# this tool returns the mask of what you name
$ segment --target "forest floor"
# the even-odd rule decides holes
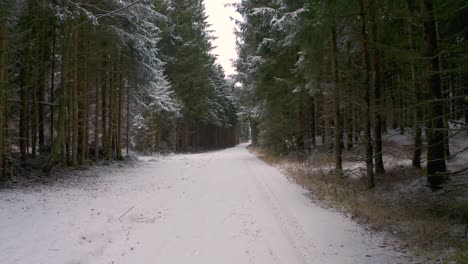
[[[452,176],[442,190],[434,192],[428,187],[427,181],[422,171],[411,167],[412,138],[410,134],[401,135],[398,131],[389,131],[384,138],[384,155],[386,174],[376,175],[376,188],[370,192],[366,187],[365,166],[360,155],[362,151],[359,146],[354,146],[354,151],[345,151],[343,164],[344,175],[333,174],[334,156],[324,147],[318,146],[317,150],[306,157],[273,155],[268,151],[256,148],[251,149],[257,156],[280,170],[293,181],[307,189],[319,201],[326,206],[347,214],[356,221],[374,231],[389,235],[397,239],[401,245],[413,255],[422,257],[429,263],[468,263],[468,173]],[[461,153],[448,161],[448,168],[452,171],[459,171],[467,166],[468,152],[460,152],[468,147],[468,136],[460,134],[451,139],[451,153]]]
[[[344,214],[336,210],[323,207],[321,202],[314,200],[308,190],[292,182],[277,169],[268,165],[246,149],[246,144],[230,149],[199,154],[175,155],[152,157],[142,157],[140,161],[124,166],[95,167],[39,184],[11,186],[0,191],[0,264],[25,263],[69,264],[104,263],[206,263],[259,263],[322,263],[429,263],[426,259],[413,256],[393,238],[360,225]]]

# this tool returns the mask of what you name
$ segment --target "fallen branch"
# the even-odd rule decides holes
[[[42,105],[56,106],[60,106],[61,105],[57,104],[45,102],[43,102],[39,101],[35,103]],[[13,99],[9,99],[6,101],[10,102],[17,103],[23,103],[22,101]],[[36,102],[31,101],[27,101],[28,104],[33,104]]]
[[[119,220],[127,214],[133,209],[134,209],[135,206],[133,206],[130,208],[123,214],[118,218]]]

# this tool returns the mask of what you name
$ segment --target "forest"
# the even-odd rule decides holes
[[[56,165],[75,167],[103,160],[119,160],[129,153],[129,149],[144,153],[191,152],[234,146],[237,142],[237,103],[233,96],[233,81],[227,78],[212,52],[211,36],[202,1],[96,0],[0,0],[0,175],[3,180],[22,172],[31,166],[47,173]]]
[[[245,0],[235,6],[244,19],[238,21],[238,58],[235,63],[238,73],[236,79],[240,84],[241,118],[250,124],[253,144],[264,147],[278,154],[299,153],[306,156],[317,151],[333,156],[333,174],[341,175],[348,171],[342,164],[351,157],[366,164],[364,170],[368,188],[375,188],[375,175],[385,174],[386,157],[382,139],[393,132],[411,137],[411,166],[423,169],[431,188],[437,190],[450,179],[463,177],[467,173],[466,158],[467,144],[452,149],[452,139],[467,143],[468,130],[467,41],[468,6],[466,1],[411,0],[391,1],[359,0],[355,1],[285,0],[281,1]],[[463,167],[449,167],[446,162],[464,158]]]
[[[140,263],[258,263],[325,264],[346,263],[468,263],[468,0],[0,0],[0,263]]]

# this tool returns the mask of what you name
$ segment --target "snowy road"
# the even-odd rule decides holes
[[[315,205],[304,190],[251,154],[242,145],[235,148],[210,153],[164,157],[139,163],[137,168],[123,168],[117,172],[90,176],[34,189],[0,191],[0,264],[19,263],[29,264],[42,263],[53,264],[118,263],[141,264],[151,263],[232,264],[255,263],[261,264],[330,263],[409,263],[410,259],[395,251],[380,237],[370,234],[341,214]]]

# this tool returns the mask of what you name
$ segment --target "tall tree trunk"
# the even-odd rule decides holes
[[[33,38],[31,69],[32,105],[32,110],[30,122],[31,122],[30,130],[31,140],[31,154],[32,160],[36,158],[37,135],[38,127],[38,105],[37,101],[38,91],[38,83],[39,75],[38,71],[39,65],[40,35],[38,27],[40,26],[40,22],[37,21],[37,14],[33,20],[33,30],[34,34]]]
[[[315,96],[313,96],[312,98],[311,96],[310,115],[310,126],[311,136],[310,134],[311,142],[311,146],[315,146],[316,144],[316,121],[315,114],[316,116],[315,106],[316,108],[315,100]]]
[[[185,122],[184,133],[184,151],[187,152],[189,151],[190,137],[190,126],[188,122],[188,121]]]
[[[404,99],[402,91],[404,91],[404,87],[405,87],[403,78],[402,76],[403,74],[398,68],[396,72],[397,80],[398,101],[397,110],[398,108],[398,123],[400,135],[404,135],[405,133],[405,112]],[[395,67],[397,67],[396,64]]]
[[[351,82],[351,78],[347,75],[345,82],[345,92],[348,94],[343,98],[347,98],[345,102],[345,117],[347,141],[347,150],[349,151],[353,149],[353,126],[354,128],[353,121],[354,114],[353,95],[353,90],[350,84]],[[347,42],[346,48],[347,50],[347,69],[351,69],[352,66],[351,61],[351,42]]]
[[[71,115],[72,119],[71,130],[71,158],[72,166],[76,168],[78,165],[78,149],[79,119],[78,115],[79,111],[78,106],[79,97],[78,99],[79,82],[78,78],[79,68],[78,54],[79,44],[79,34],[77,31],[74,35],[73,68],[73,80],[71,102]]]
[[[96,76],[95,91],[95,118],[94,129],[95,127],[94,136],[94,158],[96,163],[99,159],[99,150],[100,148],[99,143],[100,127],[99,117],[101,113],[101,108],[100,110],[101,105],[100,100],[100,96],[101,96],[100,92],[101,82],[100,84],[101,76],[97,75],[99,76]],[[97,72],[100,73],[99,69]]]
[[[83,67],[82,72],[82,80],[80,80],[81,86],[80,93],[81,95],[79,99],[80,101],[80,116],[81,114],[80,122],[81,126],[80,127],[80,156],[79,160],[82,165],[87,159],[88,125],[88,109],[89,107],[87,99],[88,95],[88,57],[89,47],[88,42],[85,40],[81,50],[85,51],[87,52],[79,57],[82,63]],[[86,36],[84,33],[82,38],[86,40]]]
[[[51,152],[49,156],[46,164],[43,169],[45,173],[49,174],[58,159],[59,155],[61,155],[62,166],[66,168],[67,162],[66,143],[66,139],[65,135],[66,131],[66,115],[68,103],[69,100],[67,94],[69,83],[68,83],[70,60],[70,38],[69,31],[70,25],[66,24],[64,27],[62,42],[62,54],[61,76],[60,85],[58,88],[58,118],[56,126],[56,137],[51,140],[53,143]],[[53,123],[53,117],[52,120]]]
[[[342,135],[340,107],[340,99],[341,101],[339,82],[337,57],[336,34],[336,30],[333,25],[330,29],[331,58],[331,67],[332,81],[334,88],[334,125],[335,129],[334,134],[334,143],[335,165],[335,169],[337,173],[342,173],[342,145],[343,147],[342,139]]]
[[[414,134],[414,145],[412,161],[412,166],[417,168],[421,168],[422,142],[422,130],[421,123],[423,118],[422,111],[420,104],[421,99],[420,93],[419,86],[416,81],[416,65],[414,59],[411,62],[411,84],[413,92],[414,108],[413,114],[414,118],[413,122]],[[415,53],[416,49],[414,41],[415,35],[415,27],[414,23],[415,13],[415,8],[413,0],[407,0],[407,6],[409,13],[410,20],[409,25],[409,38],[410,48],[413,53]]]
[[[101,111],[102,109],[101,117],[102,127],[101,125],[102,133],[102,147],[104,155],[105,155],[107,148],[107,133],[108,129],[107,124],[107,103],[108,89],[107,89],[110,72],[108,72],[108,60],[107,56],[103,53],[102,62],[102,67],[101,86],[102,84],[101,95],[102,102]]]
[[[7,155],[6,147],[7,135],[6,125],[7,121],[7,104],[6,106],[7,100],[7,68],[8,30],[8,22],[6,17],[2,19],[0,16],[1,21],[0,22],[0,181],[4,180]]]
[[[427,140],[428,144],[427,157],[427,175],[429,183],[433,189],[438,189],[446,180],[444,174],[447,170],[445,161],[444,140],[444,123],[443,119],[444,113],[444,108],[440,76],[440,68],[438,55],[438,50],[436,28],[432,0],[421,0],[424,22],[424,39],[425,57],[427,58],[426,67],[428,76],[426,85],[429,95],[429,104],[430,126],[427,131]]]
[[[462,70],[460,68],[460,72],[458,77],[459,81],[459,83],[458,87],[462,90],[462,94],[464,95],[464,99],[461,104],[461,110],[464,117],[464,126],[466,130],[467,128],[467,134],[468,132],[468,85],[463,85],[463,79],[465,79],[468,74],[463,74]],[[468,36],[468,33],[466,33],[467,34]]]
[[[46,40],[47,28],[47,24],[41,21],[41,28],[40,41],[39,46],[41,47],[40,52],[39,61],[40,68],[38,72],[38,99],[39,103],[38,108],[38,144],[39,152],[42,152],[44,150],[45,138],[45,104],[44,106],[45,99],[46,71],[47,68],[46,63],[46,48],[47,43]],[[45,16],[42,13],[41,16]]]
[[[326,112],[325,106],[323,105],[327,104],[324,102],[325,98],[326,97],[322,94],[320,95],[319,104],[319,121],[320,129],[321,141],[322,145],[325,145],[327,141],[328,142],[326,130],[327,123],[327,119],[325,114]]]
[[[449,159],[451,155],[450,152],[450,127],[449,123],[450,119],[450,105],[453,100],[447,100],[448,97],[450,97],[447,81],[443,81],[448,78],[447,74],[443,73],[445,68],[443,55],[438,56],[439,62],[439,73],[440,73],[439,77],[441,80],[441,89],[442,97],[444,100],[444,110],[443,121],[445,129],[443,130],[444,134],[444,154],[446,159]],[[439,28],[436,17],[434,16],[436,35],[437,43],[438,47],[440,38]]]
[[[59,108],[57,128],[57,132],[56,137],[53,141],[53,146],[47,162],[43,169],[45,173],[49,174],[56,162],[60,153],[62,153],[62,163],[66,162],[64,142],[65,136],[65,121],[66,107],[67,103],[65,97],[65,93],[66,87],[64,83],[62,83],[62,87],[60,88],[59,101]]]
[[[375,187],[373,168],[373,151],[371,131],[371,99],[370,95],[369,74],[370,67],[369,66],[369,61],[368,40],[366,30],[366,24],[365,13],[364,0],[360,0],[361,27],[362,56],[363,70],[363,82],[365,106],[364,134],[365,148],[366,149],[365,154],[366,165],[368,182],[368,188],[371,189]]]
[[[115,88],[114,83],[115,79],[114,66],[113,59],[110,60],[109,73],[109,96],[108,111],[107,109],[108,114],[108,118],[109,122],[107,132],[106,146],[106,150],[105,154],[106,160],[111,160],[113,155],[112,151],[114,146],[113,145],[113,136],[114,122],[113,118],[114,114],[113,112],[114,104],[114,90]]]
[[[71,24],[67,23],[64,27],[64,30],[62,40],[62,51],[63,55],[61,69],[62,67],[61,76],[61,85],[62,100],[64,115],[63,121],[63,125],[59,125],[60,121],[58,122],[57,127],[57,138],[61,128],[63,130],[63,137],[62,141],[61,157],[62,167],[66,167],[69,165],[70,153],[70,134],[71,106],[71,102],[70,98],[72,86],[71,79],[72,81],[72,72],[73,39],[71,32]],[[60,114],[60,108],[59,110],[59,116]],[[61,105],[58,107],[62,107]]]
[[[87,42],[87,49],[85,69],[84,84],[84,98],[85,102],[84,115],[85,124],[84,133],[85,133],[84,140],[85,138],[84,147],[84,152],[85,152],[83,156],[86,161],[89,159],[90,143],[90,99],[91,101],[90,95],[91,91],[90,86],[91,83],[90,78],[90,59],[91,45],[89,39]]]
[[[29,126],[27,121],[28,117],[28,88],[25,80],[26,76],[26,66],[20,70],[20,75],[19,79],[20,85],[20,99],[21,103],[20,112],[20,125],[19,123],[20,131],[20,136],[19,140],[21,160],[25,161],[27,157],[27,139],[28,133],[27,131]]]
[[[117,138],[116,142],[117,154],[118,159],[122,159],[123,158],[121,146],[121,138],[122,130],[121,132],[122,122],[122,109],[123,105],[122,104],[124,87],[123,86],[123,77],[121,73],[119,73],[119,92],[118,97],[117,114]]]
[[[128,157],[129,153],[129,142],[130,124],[130,93],[129,88],[130,90],[130,85],[128,85],[126,89],[126,154]]]
[[[375,164],[375,172],[378,174],[383,174],[385,171],[383,162],[382,147],[382,119],[381,88],[381,78],[380,53],[377,45],[378,41],[377,24],[376,19],[376,15],[377,9],[375,4],[375,0],[371,0],[371,26],[372,24],[371,33],[371,39],[373,43],[373,80],[375,113],[374,118],[374,144],[375,152],[374,156]]]
[[[54,144],[53,143],[54,135],[54,106],[55,100],[54,96],[55,90],[55,65],[56,59],[55,61],[56,45],[56,28],[54,24],[52,29],[53,33],[52,56],[51,54],[51,74],[50,78],[51,82],[50,87],[50,103],[51,101],[50,108],[50,145]]]

